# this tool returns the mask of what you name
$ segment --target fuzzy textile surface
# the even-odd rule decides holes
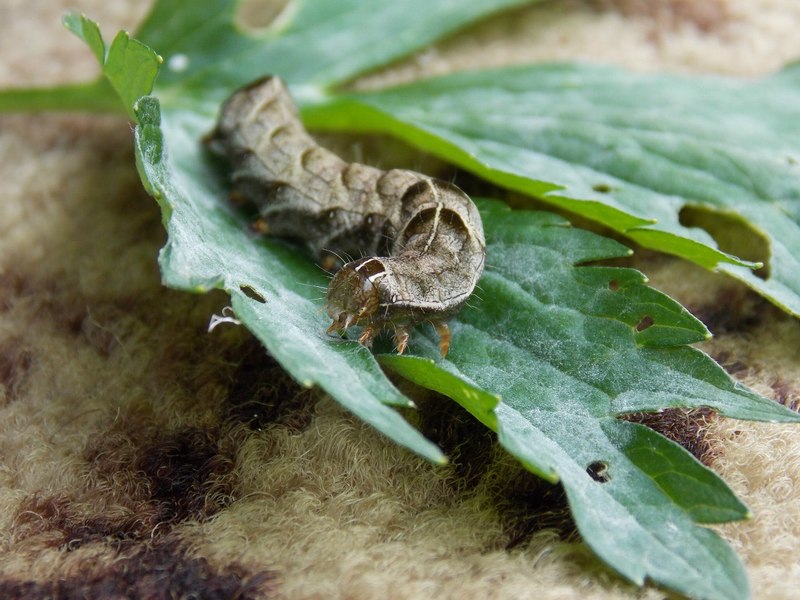
[[[434,467],[396,447],[322,395],[295,386],[244,329],[224,325],[207,334],[208,319],[227,305],[224,294],[197,296],[161,288],[156,258],[165,237],[155,202],[144,194],[135,173],[130,126],[120,117],[56,114],[0,116],[0,527],[0,598],[400,598],[663,598],[663,591],[628,586],[594,558],[576,535],[561,490],[523,472],[467,414],[438,397],[419,402],[421,429],[452,456],[450,467]],[[751,77],[769,73],[800,54],[800,3],[796,0],[554,0],[493,18],[385,71],[360,80],[358,86],[377,86],[460,69],[574,58],[622,64],[634,69],[725,73]],[[800,587],[800,433],[796,427],[736,422],[701,412],[674,411],[642,420],[682,443],[724,477],[755,514],[754,519],[717,528],[745,562],[756,598],[797,598]],[[736,379],[791,407],[800,403],[800,324],[734,281],[663,255],[639,250],[629,263],[705,321],[717,337],[703,345]],[[0,86],[50,85],[90,79],[98,73],[92,54],[58,23],[66,8],[78,8],[100,22],[108,39],[121,27],[133,31],[148,7],[139,1],[62,0],[5,0],[0,29]],[[249,2],[240,18],[262,25],[270,15]],[[381,150],[368,145],[366,161],[381,162]]]

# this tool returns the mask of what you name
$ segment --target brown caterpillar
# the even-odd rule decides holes
[[[396,348],[401,354],[407,346],[410,326],[427,321],[432,323],[439,335],[442,357],[448,353],[451,334],[446,320],[461,309],[474,289],[484,268],[485,242],[480,214],[468,196],[454,185],[412,171],[396,169],[385,171],[358,163],[348,163],[330,151],[320,147],[304,129],[295,106],[280,78],[269,76],[235,92],[222,106],[217,126],[207,139],[211,151],[225,158],[232,166],[232,199],[254,203],[261,217],[254,223],[260,232],[301,240],[328,270],[336,266],[340,256],[366,256],[345,264],[332,279],[327,292],[326,309],[333,322],[327,332],[344,330],[356,324],[365,328],[358,342],[369,346],[373,337],[384,328],[393,329]]]

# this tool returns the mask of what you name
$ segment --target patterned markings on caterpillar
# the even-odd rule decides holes
[[[359,342],[367,346],[381,329],[393,329],[396,348],[401,354],[407,346],[410,326],[427,321],[432,323],[440,337],[441,356],[447,355],[451,335],[446,321],[464,306],[482,273],[485,259],[485,243],[481,217],[470,198],[454,185],[412,171],[396,169],[385,171],[358,163],[348,163],[330,151],[320,147],[303,128],[295,106],[279,77],[267,77],[235,92],[223,105],[217,126],[207,139],[210,150],[232,163],[232,199],[254,203],[261,217],[253,225],[257,231],[301,240],[327,270],[333,270],[343,256],[368,256],[345,264],[334,276],[327,291],[326,309],[333,322],[327,332],[341,331],[355,325],[364,327]]]

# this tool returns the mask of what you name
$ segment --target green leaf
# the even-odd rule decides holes
[[[272,355],[304,385],[318,385],[349,409],[395,441],[438,463],[445,460],[440,451],[386,405],[410,404],[383,375],[370,352],[351,343],[330,341],[324,334],[325,323],[320,310],[321,291],[327,283],[320,271],[274,240],[254,244],[240,218],[219,200],[225,197],[220,178],[197,141],[212,127],[219,101],[233,87],[263,74],[264,66],[288,79],[298,78],[304,65],[319,67],[318,55],[324,51],[327,65],[337,64],[341,76],[408,53],[426,43],[432,33],[421,39],[407,34],[415,8],[407,4],[401,9],[367,10],[360,1],[300,3],[280,36],[268,31],[263,36],[246,37],[232,26],[233,6],[230,2],[189,3],[181,1],[158,2],[141,31],[143,38],[166,54],[168,67],[162,74],[158,89],[163,91],[164,111],[154,99],[143,99],[138,107],[137,161],[145,185],[161,204],[170,240],[159,257],[166,285],[200,292],[216,286],[230,292],[235,313],[262,340]],[[481,2],[461,2],[442,12],[432,31],[442,35],[489,11],[518,3],[509,1]],[[345,31],[370,31],[364,40],[350,34],[331,48],[329,34],[347,24]],[[396,36],[374,35],[376,22],[396,28]],[[254,290],[265,302],[253,301],[242,289]]]
[[[230,292],[234,311],[290,373],[304,385],[318,385],[346,407],[398,443],[437,463],[447,461],[440,451],[387,405],[409,406],[409,402],[384,376],[369,351],[345,342],[333,342],[324,335],[325,323],[320,310],[321,291],[328,283],[319,270],[276,241],[253,243],[241,219],[219,200],[225,196],[220,177],[197,141],[211,128],[221,99],[235,87],[264,74],[265,67],[291,81],[328,80],[333,77],[346,77],[409,53],[426,43],[494,10],[523,3],[519,0],[470,1],[432,5],[426,0],[372,8],[359,1],[298,3],[292,16],[280,30],[247,37],[232,25],[235,3],[224,1],[187,2],[183,0],[165,0],[156,4],[140,31],[143,40],[157,48],[168,58],[157,87],[163,106],[154,98],[140,97],[152,87],[156,72],[150,68],[158,54],[121,32],[106,54],[103,72],[140,124],[136,132],[137,165],[146,188],[160,203],[170,240],[159,256],[164,282],[173,287],[200,292],[217,287]],[[99,58],[102,43],[97,26],[85,17],[67,16],[66,25],[84,39]],[[417,15],[423,10],[436,16],[420,29],[421,35],[408,35],[420,24]],[[339,43],[331,45],[331,36],[343,31]],[[253,292],[266,302],[252,300]]]
[[[189,112],[172,112],[170,121],[162,123],[159,103],[153,96],[139,100],[135,140],[138,168],[147,188],[161,206],[169,238],[159,257],[164,284],[198,293],[221,287],[229,293],[234,313],[264,344],[271,354],[294,377],[305,386],[318,385],[355,414],[398,443],[435,462],[447,462],[441,451],[387,405],[409,406],[410,402],[386,379],[369,351],[355,344],[330,339],[324,334],[327,323],[321,310],[322,291],[328,282],[325,275],[307,259],[275,240],[257,240],[247,233],[246,222],[221,199],[227,197],[213,166],[197,141],[208,128],[208,121]]]
[[[57,110],[84,111],[108,113],[117,113],[125,111],[119,98],[114,90],[106,79],[100,79],[94,82],[86,84],[68,85],[46,89],[21,89],[0,91],[0,112]]]
[[[163,99],[171,98],[173,93],[200,94],[219,102],[232,90],[267,73],[281,76],[286,82],[302,84],[311,96],[328,86],[340,83],[359,74],[403,57],[489,14],[515,6],[535,3],[540,0],[406,0],[402,2],[365,2],[361,0],[301,0],[291,3],[285,14],[264,31],[246,35],[235,27],[233,18],[238,3],[230,0],[161,0],[156,5],[138,33],[138,39],[158,50],[166,57],[167,67],[162,74],[159,87],[172,88]]]
[[[715,533],[697,525],[747,517],[747,510],[722,482],[683,450],[642,426],[618,420],[618,415],[675,406],[709,406],[734,417],[797,422],[798,416],[738,385],[705,355],[684,345],[706,338],[706,328],[673,301],[646,287],[644,277],[636,271],[575,265],[629,253],[616,242],[570,228],[560,218],[542,213],[512,213],[497,203],[482,203],[489,246],[488,266],[478,299],[453,322],[454,342],[448,362],[434,362],[434,340],[420,331],[412,338],[418,357],[383,356],[380,361],[413,380],[451,396],[497,434],[501,443],[535,474],[564,484],[577,523],[588,545],[622,575],[641,584],[646,577],[696,598],[744,597],[748,586],[737,558]],[[372,354],[354,342],[326,336],[321,309],[325,275],[280,240],[253,238],[247,231],[245,217],[226,203],[225,177],[198,142],[211,129],[221,101],[236,87],[269,71],[285,78],[317,124],[326,115],[332,128],[350,123],[346,109],[355,107],[364,121],[357,126],[392,130],[443,150],[446,155],[468,165],[470,130],[454,143],[416,123],[411,133],[367,96],[336,99],[325,89],[357,74],[403,56],[492,11],[522,3],[518,0],[412,0],[405,3],[320,0],[299,1],[277,24],[258,34],[244,34],[232,24],[235,3],[224,0],[163,0],[157,3],[140,31],[142,44],[121,33],[107,50],[96,25],[83,17],[67,16],[66,24],[89,44],[110,83],[96,90],[114,90],[137,123],[135,141],[137,165],[146,189],[159,201],[169,239],[159,258],[165,284],[199,293],[216,287],[228,291],[236,315],[300,383],[319,386],[388,437],[434,462],[444,462],[441,452],[391,408],[410,403],[384,376]],[[670,239],[707,266],[732,258],[701,242],[652,227],[652,216],[633,212],[634,192],[647,191],[644,185],[612,198],[571,198],[558,184],[531,181],[529,175],[484,167],[485,175],[502,174],[504,184],[581,206],[583,215],[616,223],[629,235],[643,231]],[[445,112],[451,97],[436,105],[436,90],[420,95],[412,87],[410,95],[393,103],[392,110],[414,111],[406,102]],[[61,88],[72,107],[108,106],[104,101]],[[158,70],[159,58],[147,43],[167,57],[153,96],[148,96]],[[504,137],[495,147],[513,146],[515,132],[496,124]],[[452,104],[454,123],[468,106]],[[607,465],[609,481],[594,480]],[[575,186],[596,185],[576,175]],[[504,93],[499,83],[486,92]],[[533,160],[517,146],[522,159]]]
[[[686,258],[707,268],[715,268],[737,277],[789,313],[800,314],[800,66],[796,64],[773,76],[755,81],[628,72],[618,68],[583,65],[545,65],[463,73],[378,92],[329,98],[304,113],[311,126],[390,132],[496,182],[604,224],[644,246]],[[680,223],[681,208],[698,207],[745,221],[766,239],[769,269],[754,273],[747,267],[758,266],[721,251],[707,231]]]
[[[130,38],[128,32],[120,31],[107,49],[97,24],[83,15],[68,12],[63,21],[65,26],[88,44],[100,64],[102,73],[115,92],[130,116],[135,119],[135,106],[138,99],[150,93],[152,89],[162,61],[159,55],[140,41]],[[93,91],[103,95],[100,104],[106,106],[107,87],[97,84]]]
[[[72,12],[66,14],[62,21],[65,27],[71,31],[87,44],[100,65],[105,64],[106,48],[99,27],[95,22],[83,15]]]
[[[451,354],[438,366],[421,358],[383,355],[381,363],[414,382],[449,395],[497,433],[501,444],[533,472],[564,485],[576,523],[585,541],[602,559],[632,581],[642,585],[646,578],[696,598],[745,598],[747,586],[737,558],[718,536],[694,523],[716,523],[749,517],[748,511],[719,478],[680,447],[642,426],[616,418],[627,413],[673,407],[710,407],[732,417],[800,423],[799,415],[734,383],[708,356],[683,344],[705,338],[705,328],[674,301],[647,286],[641,273],[628,269],[576,265],[597,259],[624,256],[626,249],[608,239],[567,227],[565,222],[550,214],[512,211],[498,202],[481,202],[487,242],[487,268],[478,295],[454,322]],[[431,333],[427,338],[415,337],[410,350],[417,355],[436,357],[437,341]],[[495,410],[496,425],[484,416],[481,389],[498,393],[503,400]],[[610,479],[598,482],[586,471],[600,464]],[[637,326],[645,316],[652,325],[640,331]]]

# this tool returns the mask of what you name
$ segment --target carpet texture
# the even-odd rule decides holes
[[[661,590],[630,587],[597,561],[576,536],[561,490],[522,471],[467,414],[438,397],[422,397],[419,424],[454,459],[448,468],[433,467],[388,442],[323,395],[295,386],[244,329],[224,325],[207,334],[208,319],[227,304],[223,294],[196,296],[161,288],[155,256],[165,239],[156,204],[141,189],[134,166],[130,125],[122,118],[56,114],[0,116],[0,496],[0,598],[348,598],[663,598]],[[635,69],[761,75],[800,55],[800,4],[795,0],[566,0],[546,2],[498,16],[406,61],[356,83],[368,88],[461,69],[575,58],[621,64]],[[800,586],[800,435],[797,427],[735,422],[701,412],[673,411],[644,421],[681,442],[724,477],[755,514],[752,520],[717,528],[745,561],[756,598],[794,598]],[[703,345],[736,379],[791,407],[800,403],[800,324],[739,284],[667,256],[639,250],[629,263],[703,319],[717,337]],[[98,73],[92,54],[59,24],[61,13],[75,6],[100,22],[107,38],[121,28],[133,30],[148,8],[145,2],[89,0],[7,0],[0,26],[0,86],[48,85],[90,79]],[[384,152],[422,160],[393,142],[363,140],[364,160],[384,164]],[[252,26],[262,25],[276,12],[247,3],[241,18]]]

